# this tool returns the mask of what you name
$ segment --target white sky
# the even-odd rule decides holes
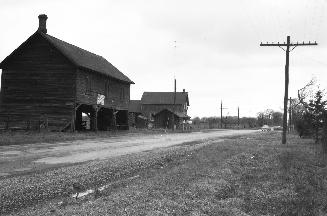
[[[327,88],[327,0],[178,0],[123,0],[119,1],[109,0],[98,1],[38,0],[0,0],[0,62],[38,29],[38,15],[44,13],[48,15],[47,29],[49,34],[87,50],[103,56],[137,84],[131,86],[131,99],[140,99],[143,91],[173,91],[174,75],[177,80],[177,90],[181,92],[184,87],[189,93],[190,101],[189,116],[220,116],[220,101],[223,99],[224,115],[237,115],[237,107],[240,106],[240,116],[256,116],[257,112],[267,109],[281,110],[283,102],[285,53],[279,47],[259,47],[260,42],[285,42],[287,34],[291,36],[291,41],[317,41],[319,45],[310,47],[297,47],[290,55],[290,97],[296,97],[297,90],[305,85],[312,77],[316,77],[322,88]],[[177,48],[173,48],[176,40]]]

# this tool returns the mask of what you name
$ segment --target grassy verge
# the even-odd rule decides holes
[[[16,214],[21,215],[236,215],[327,215],[327,173],[326,162],[320,154],[317,146],[309,140],[300,139],[295,136],[289,136],[287,145],[280,145],[280,133],[262,133],[228,139],[223,142],[212,143],[201,148],[194,149],[162,161],[133,173],[139,177],[127,182],[121,181],[95,195],[85,197],[79,200],[66,200],[65,205],[59,205],[54,201],[32,208],[25,209]],[[185,144],[182,148],[190,147]]]
[[[151,134],[174,133],[186,133],[198,131],[199,130],[185,131],[181,131],[179,130],[175,131],[159,129],[148,130],[146,129],[132,129],[127,131],[114,131],[82,132],[76,132],[72,133],[68,132],[43,132],[29,131],[25,132],[21,131],[14,131],[10,132],[6,131],[0,131],[0,146],[13,145],[25,144],[44,143],[50,143],[70,141],[78,140],[93,139],[104,138],[108,138],[125,134]]]
[[[130,134],[146,133],[150,134],[161,133],[161,131],[143,130],[134,130],[130,131],[110,131],[88,132],[77,132],[73,133],[65,132],[36,132],[32,131],[24,132],[19,131],[17,132],[3,132],[5,131],[0,132],[0,146],[11,145],[23,144],[44,143],[50,143],[70,141],[79,140],[91,139],[102,138],[110,138],[110,137],[129,133]]]

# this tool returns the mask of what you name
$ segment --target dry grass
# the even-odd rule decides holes
[[[317,147],[309,140],[302,140],[293,135],[289,136],[288,145],[280,145],[280,133],[261,133],[254,135],[244,136],[205,146],[163,161],[159,164],[139,170],[136,174],[141,177],[128,182],[122,182],[112,186],[94,196],[89,196],[77,201],[68,200],[66,206],[60,206],[56,204],[58,200],[21,211],[18,215],[219,215],[234,216],[251,215],[327,215],[327,170]],[[179,148],[190,148],[185,145]],[[176,147],[174,151],[179,151]]]
[[[42,132],[30,131],[26,132],[20,131],[12,132],[0,131],[0,146],[11,145],[23,144],[44,143],[50,143],[70,141],[79,140],[91,139],[104,138],[108,138],[113,136],[117,136],[125,134],[136,134],[140,133],[142,134],[146,133],[149,134],[162,133],[161,131],[153,130],[141,130],[124,131],[109,131],[87,132],[76,132],[72,133],[66,132]]]
[[[91,131],[73,132],[74,133],[66,132],[54,132],[40,131],[42,132],[34,131],[0,131],[0,146],[11,145],[27,144],[42,143],[50,143],[70,141],[79,140],[91,139],[104,138],[109,138],[115,136],[119,136],[127,134],[131,135],[132,134],[152,134],[175,133],[186,133],[198,131],[198,130],[185,131],[177,130],[175,131],[159,129],[150,129],[152,130],[144,129],[135,129],[131,128],[130,130],[126,131],[101,131],[95,132]]]

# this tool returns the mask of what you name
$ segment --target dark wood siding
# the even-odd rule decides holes
[[[164,109],[176,110],[174,111],[178,112],[182,112],[186,113],[188,111],[184,109],[184,105],[176,104],[174,109],[174,105],[172,104],[166,104],[168,105],[162,104],[142,104],[141,110],[143,114],[147,116],[146,117],[150,118],[152,117],[151,114],[155,114],[159,112]]]
[[[74,112],[75,92],[75,67],[71,65],[67,59],[39,35],[36,35],[32,38],[6,62],[3,69],[1,82],[2,92],[2,101],[1,112],[2,116],[10,116],[10,122],[36,121],[46,116],[49,128],[59,128],[71,121]]]
[[[167,110],[163,110],[154,117],[155,125],[156,128],[167,128],[172,129],[175,124],[178,129],[180,124],[181,119],[178,116],[174,115],[174,121],[172,121],[172,112],[171,112]]]
[[[130,84],[118,81],[92,71],[88,71],[79,69],[77,73],[77,78],[76,82],[77,90],[77,103],[81,104],[96,105],[97,101],[97,94],[105,95],[105,101],[104,107],[109,108],[114,108],[118,110],[128,110],[128,108],[130,97]]]

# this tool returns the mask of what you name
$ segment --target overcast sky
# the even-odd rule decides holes
[[[0,62],[38,29],[38,15],[44,13],[48,15],[47,29],[48,34],[88,50],[104,57],[136,83],[131,86],[131,99],[140,99],[144,91],[173,91],[174,76],[177,80],[177,90],[186,89],[189,93],[190,102],[189,113],[190,117],[220,116],[220,100],[224,102],[224,115],[237,115],[237,107],[240,106],[240,116],[256,116],[257,112],[267,109],[283,110],[285,52],[277,47],[259,47],[260,42],[285,42],[287,34],[291,36],[291,41],[317,41],[318,46],[298,47],[290,54],[290,97],[296,97],[297,90],[305,85],[312,77],[316,77],[322,88],[327,88],[327,0],[178,0],[123,0],[119,1],[109,0],[98,1],[38,0],[0,0]]]

